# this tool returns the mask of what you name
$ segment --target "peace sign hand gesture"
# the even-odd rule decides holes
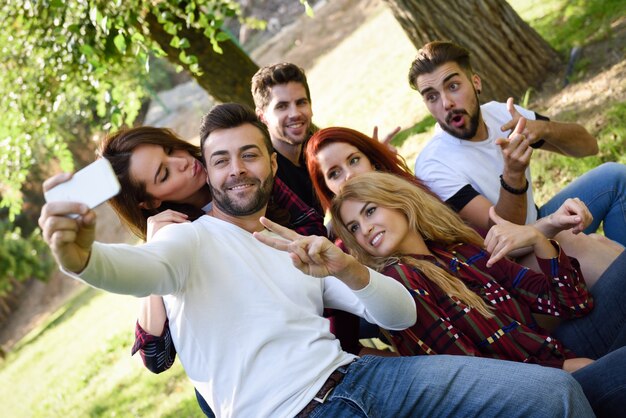
[[[319,278],[329,276],[334,276],[341,280],[349,287],[355,290],[365,287],[369,282],[369,271],[351,256],[345,253],[325,237],[315,236],[302,236],[294,231],[277,224],[264,217],[259,220],[267,229],[278,235],[277,237],[255,232],[254,237],[261,242],[278,250],[288,252],[295,267],[306,274]]]

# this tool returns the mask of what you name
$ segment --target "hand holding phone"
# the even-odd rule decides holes
[[[118,194],[120,190],[120,185],[116,176],[108,160],[101,158],[82,169],[76,172],[71,179],[52,188],[44,193],[45,200],[48,202],[61,201],[79,202],[85,204],[92,209]]]

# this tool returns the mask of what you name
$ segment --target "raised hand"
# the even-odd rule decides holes
[[[495,143],[501,147],[504,161],[504,167],[503,176],[508,185],[514,188],[523,188],[526,183],[525,175],[525,171],[529,164],[533,150],[523,133],[527,122],[525,118],[521,117],[518,121],[513,132],[511,134],[508,139],[500,138],[496,139]]]
[[[401,131],[401,127],[399,125],[384,138],[382,139],[378,139],[378,126],[375,126],[373,130],[372,138],[375,140],[380,142],[388,147],[392,152],[397,153],[397,149],[392,145],[391,144],[392,139]]]
[[[262,243],[282,251],[288,252],[295,267],[306,274],[316,277],[336,276],[352,289],[361,289],[369,283],[369,273],[366,268],[359,263],[351,256],[345,253],[325,237],[317,236],[301,236],[294,231],[277,224],[264,217],[259,220],[267,229],[278,235],[277,237],[255,232],[254,237]]]
[[[92,244],[95,238],[95,223],[96,217],[95,213],[82,203],[58,201],[48,203],[43,206],[38,222],[44,239],[51,249],[57,263],[72,272],[79,272],[83,270],[89,259]],[[70,179],[72,174],[62,173],[45,181],[43,185],[44,192],[57,185]],[[77,218],[68,217],[71,214],[79,214]]]
[[[501,131],[504,132],[515,128],[519,121],[523,117],[514,106],[514,99],[510,96],[507,101],[507,109],[511,115],[512,119],[508,122],[501,126]],[[528,140],[529,144],[533,144],[541,139],[538,128],[538,124],[542,121],[526,120],[525,127],[522,133],[526,138]]]
[[[535,228],[531,226],[514,224],[502,218],[495,212],[493,205],[489,210],[489,215],[494,225],[488,232],[484,242],[486,250],[492,255],[487,263],[487,268],[491,266],[511,252],[518,249],[526,247],[533,247],[538,257],[545,258],[551,258],[557,255],[556,251],[547,239]]]
[[[147,221],[147,232],[146,236],[148,241],[153,237],[155,233],[163,227],[170,224],[175,223],[182,223],[189,222],[186,214],[169,209],[148,218]]]

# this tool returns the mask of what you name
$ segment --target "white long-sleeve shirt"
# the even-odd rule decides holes
[[[353,291],[333,276],[319,279],[304,274],[293,266],[287,254],[260,243],[248,232],[232,224],[205,216],[192,223],[173,225],[162,229],[150,243],[139,246],[94,243],[88,266],[77,278],[93,286],[113,292],[141,296],[152,294],[164,295],[172,336],[183,366],[195,386],[218,416],[253,417],[289,417],[298,413],[314,396],[334,369],[352,361],[354,356],[343,351],[330,330],[328,320],[322,317],[324,307],[336,308],[357,314],[385,328],[397,330],[411,326],[416,320],[415,304],[407,290],[396,281],[370,270],[370,284],[358,291]]]

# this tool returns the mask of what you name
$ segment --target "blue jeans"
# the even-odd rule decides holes
[[[579,382],[596,415],[600,418],[616,417],[623,417],[626,404],[626,364],[626,347],[622,347],[605,355],[590,365],[583,368],[573,373],[573,377]]]
[[[609,267],[591,289],[594,300],[594,309],[585,317],[564,321],[551,333],[578,356],[596,359],[595,363],[576,372],[574,376],[581,385],[596,414],[600,416],[622,416],[626,402],[626,305],[624,301],[626,290],[626,252],[623,252]]]
[[[438,355],[434,356],[392,357],[364,356],[345,368],[346,376],[325,401],[311,413],[310,418],[333,417],[461,417],[593,417],[593,412],[580,387],[568,372],[552,368],[506,361],[471,357]]]
[[[626,345],[626,304],[624,300],[626,293],[626,252],[622,252],[612,264],[606,270],[590,290],[594,300],[594,307],[589,314],[581,318],[573,319],[562,322],[551,334],[558,339],[580,357],[585,357],[597,359],[610,352]]]
[[[597,230],[601,222],[604,222],[604,232],[607,237],[626,246],[626,165],[615,163],[605,163],[586,173],[568,185],[539,209],[538,217],[544,217],[556,211],[567,198],[578,197],[587,205],[594,218],[590,226],[586,229],[584,233],[592,233]]]

